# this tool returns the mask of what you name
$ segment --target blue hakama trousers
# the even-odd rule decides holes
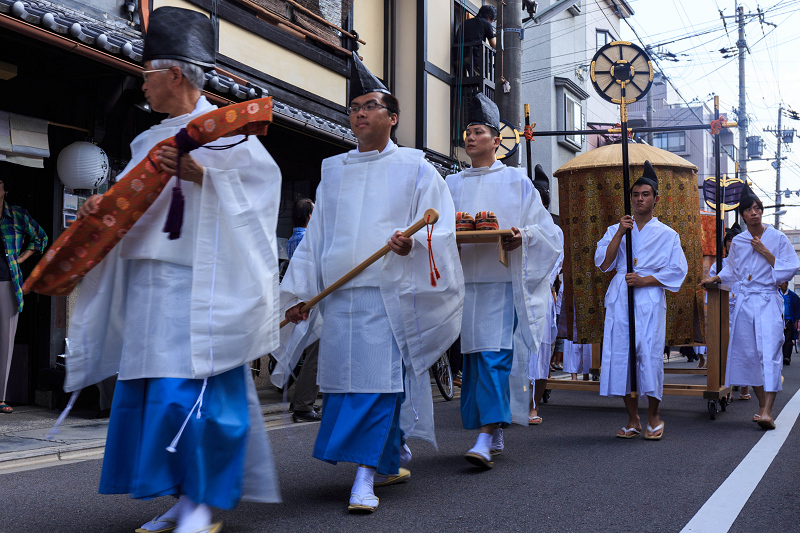
[[[463,355],[463,371],[461,395],[461,406],[462,424],[465,429],[478,429],[486,425],[497,423],[502,427],[510,425],[511,421],[509,376],[511,371],[513,354],[511,349],[496,351],[487,351]]]
[[[103,494],[129,493],[133,498],[148,499],[166,495],[187,495],[192,501],[224,509],[234,509],[241,498],[245,451],[250,424],[249,420],[245,376],[242,367],[209,378],[203,400],[200,420],[195,410],[189,420],[174,453],[166,450],[200,395],[203,379],[151,378],[118,381],[114,395],[99,490]]]
[[[313,456],[328,463],[349,462],[374,467],[379,475],[396,475],[399,470],[399,457],[402,435],[400,427],[400,408],[404,393],[324,393],[322,418],[314,449]]]

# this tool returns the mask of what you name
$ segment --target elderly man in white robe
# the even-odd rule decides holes
[[[401,428],[401,403],[406,394],[417,410],[423,397],[431,395],[427,371],[458,336],[463,302],[463,278],[455,238],[455,215],[452,200],[443,180],[419,150],[398,147],[389,139],[399,117],[399,102],[365,67],[354,53],[350,86],[349,122],[358,141],[357,149],[325,160],[315,200],[316,206],[304,238],[293,257],[280,286],[282,305],[287,319],[296,324],[309,316],[300,312],[301,306],[389,242],[391,252],[323,300],[319,309],[322,320],[318,361],[318,383],[324,394],[322,418],[313,456],[328,463],[350,462],[359,464],[347,508],[352,512],[373,512],[380,503],[373,486],[403,481],[411,474],[403,468],[411,458]],[[400,232],[420,219],[429,208],[438,209],[440,216],[428,241],[423,231],[406,238]],[[404,374],[419,385],[404,389]],[[430,250],[441,277],[431,271]]]
[[[747,228],[733,238],[727,260],[719,274],[703,280],[700,284],[718,282],[739,288],[731,324],[725,384],[730,385],[752,386],[759,403],[759,410],[752,419],[765,429],[776,429],[772,409],[778,391],[782,390],[782,348],[784,340],[783,299],[778,292],[778,286],[792,278],[800,267],[800,260],[785,234],[762,222],[763,204],[746,183],[743,188],[738,209]]]
[[[529,352],[528,376],[531,387],[531,395],[528,418],[528,425],[540,425],[543,420],[539,412],[550,371],[550,362],[553,350],[553,343],[557,341],[558,325],[558,296],[555,290],[555,282],[562,269],[564,258],[564,239],[563,232],[557,224],[555,227],[562,250],[550,274],[551,297],[547,303],[547,316],[542,340],[538,352]],[[549,209],[550,204],[549,183],[549,178],[541,165],[537,164],[534,169],[534,186],[539,193],[545,208]]]
[[[500,229],[512,229],[513,236],[504,237],[502,246],[508,253],[508,268],[497,260],[496,244],[463,244],[461,253],[466,289],[461,336],[461,348],[464,355],[461,400],[462,424],[464,428],[480,430],[475,445],[464,455],[467,461],[484,469],[493,468],[492,455],[499,455],[504,448],[503,428],[512,422],[512,395],[520,394],[521,420],[528,420],[528,354],[538,353],[547,321],[548,302],[551,298],[550,274],[563,249],[555,223],[525,173],[519,169],[507,167],[496,159],[495,152],[501,140],[499,136],[499,114],[496,104],[480,92],[470,104],[464,149],[471,158],[472,168],[446,177],[457,211],[468,213],[491,211],[497,218]]]
[[[173,189],[167,186],[119,243],[83,280],[69,329],[70,349],[65,390],[77,390],[118,372],[100,484],[100,493],[128,493],[141,500],[170,495],[178,498],[176,505],[135,531],[218,532],[222,525],[211,521],[211,507],[233,509],[241,499],[264,502],[280,501],[272,459],[248,362],[278,347],[278,283],[276,227],[281,178],[277,165],[257,138],[231,137],[212,143],[220,148],[243,141],[230,149],[198,150],[179,159],[176,148],[164,147],[154,162],[174,175],[180,169],[185,205],[180,236],[171,241],[163,231]],[[132,159],[124,173],[144,159],[155,144],[177,134],[191,120],[215,108],[201,94],[205,69],[213,67],[214,29],[208,17],[194,11],[163,6],[152,13],[143,53],[145,63],[143,92],[154,111],[169,114],[165,120],[136,137],[131,145]],[[92,196],[83,205],[78,216],[96,212],[102,197]]]
[[[618,438],[632,438],[641,434],[642,429],[638,412],[638,398],[631,396],[630,338],[627,290],[632,286],[634,294],[636,385],[639,395],[648,397],[648,422],[645,439],[660,440],[664,432],[664,423],[660,418],[660,405],[663,389],[663,352],[666,330],[666,290],[678,292],[689,269],[677,232],[660,222],[654,215],[654,209],[659,200],[657,177],[650,162],[645,161],[643,176],[636,181],[631,189],[634,216],[624,215],[619,224],[610,226],[597,246],[594,263],[604,272],[616,271],[607,291],[605,299],[606,310],[600,380],[600,394],[604,396],[622,396],[630,419],[617,433]],[[633,272],[627,274],[626,230],[631,230],[633,258]]]

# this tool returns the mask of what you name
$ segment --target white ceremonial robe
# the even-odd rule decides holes
[[[518,228],[522,236],[522,246],[508,253],[509,268],[498,262],[496,244],[462,244],[461,255],[466,290],[461,338],[462,353],[512,349],[515,311],[518,322],[517,328],[528,350],[537,352],[542,341],[548,314],[548,301],[552,299],[549,282],[553,268],[563,251],[558,228],[543,205],[538,192],[522,170],[508,167],[497,160],[491,167],[469,169],[445,178],[457,210],[474,215],[480,211],[493,211],[497,217],[500,229]],[[527,369],[527,357],[523,368]]]
[[[678,292],[689,269],[680,242],[680,235],[654,217],[640,230],[635,222],[631,231],[634,271],[643,277],[653,275],[664,287],[635,287],[634,292],[637,368],[637,392],[661,400],[663,387],[663,353],[666,325],[666,290]],[[618,252],[606,272],[616,270],[605,297],[605,308],[604,335],[600,379],[600,394],[604,396],[623,396],[631,393],[629,358],[628,286],[625,281],[627,271],[626,242],[627,236],[623,236]],[[619,226],[615,224],[609,227],[597,247],[594,264],[599,267],[605,259],[607,249]]]
[[[736,297],[739,292],[739,282],[735,280],[731,286],[730,284],[729,301],[729,329],[732,328],[736,302]],[[709,278],[717,275],[716,261],[712,263],[709,269]],[[722,259],[722,264],[723,270],[727,263],[727,256]],[[707,302],[707,295],[706,297],[706,304]],[[733,337],[730,335],[729,339]]]
[[[791,244],[785,234],[766,224],[760,241],[775,257],[774,266],[770,266],[766,259],[751,247],[752,235],[747,229],[733,238],[727,260],[719,276],[723,284],[730,286],[738,285],[736,304],[731,324],[725,385],[763,386],[765,391],[774,392],[782,390],[781,376],[782,368],[782,347],[784,340],[784,301],[778,290],[778,285],[791,279],[800,267],[800,262]]]
[[[181,238],[170,241],[162,230],[170,203],[175,177],[114,249],[83,279],[69,327],[70,351],[67,358],[66,392],[82,388],[118,373],[118,379],[165,377],[195,379],[223,373],[268,353],[278,346],[278,258],[275,232],[281,183],[280,169],[255,136],[240,145],[221,151],[199,148],[191,154],[204,168],[203,185],[182,181],[185,207]],[[132,158],[123,175],[140,162],[157,142],[173,136],[193,118],[216,108],[201,96],[193,113],[165,120],[139,135],[131,144]],[[170,337],[172,323],[180,329],[187,325],[191,341],[185,346],[176,346]],[[171,295],[180,293],[179,286],[191,286],[191,302],[171,301]],[[216,140],[211,146],[228,146],[243,139],[239,136]],[[137,317],[128,316],[131,298],[142,304]],[[130,285],[130,265],[136,263],[135,276],[144,284]],[[180,357],[163,357],[164,350],[180,350]],[[126,335],[135,321],[139,329],[136,336]]]
[[[403,257],[390,252],[320,303],[319,308],[322,320],[318,373],[319,388],[325,393],[383,393],[403,391],[402,367],[419,379],[458,337],[463,303],[463,277],[455,239],[455,211],[445,183],[420,151],[397,147],[391,141],[382,152],[349,152],[323,161],[321,182],[317,190],[315,209],[304,238],[296,250],[280,286],[281,308],[285,310],[301,301],[308,301],[386,244],[396,230],[404,230],[422,217],[427,209],[436,208],[441,216],[433,228],[432,251],[441,276],[435,288],[431,285],[426,232],[424,228],[415,234],[410,255]]]
[[[591,371],[592,353],[592,344],[579,344],[570,342],[570,349],[563,352],[563,371],[567,373],[583,374],[587,374]]]
[[[185,207],[180,239],[170,240],[162,230],[171,200],[175,177],[109,254],[83,278],[68,330],[69,345],[65,391],[77,390],[118,373],[118,379],[164,378],[201,379],[238,368],[278,347],[278,257],[275,231],[282,178],[277,164],[255,136],[241,144],[225,150],[196,149],[191,155],[204,169],[202,185],[182,180]],[[260,416],[261,410],[251,376],[246,377],[250,427],[242,483],[242,500],[263,502],[281,501],[270,449]],[[178,133],[191,119],[217,108],[201,96],[191,114],[166,119],[136,137],[131,144],[132,158],[123,175],[140,162],[155,144]],[[227,146],[243,140],[242,136],[221,138],[210,146]]]
[[[529,353],[537,354],[545,334],[549,303],[551,299],[550,280],[553,269],[563,250],[560,231],[543,205],[538,192],[522,169],[507,167],[498,160],[491,167],[471,168],[446,178],[456,209],[474,215],[481,211],[492,211],[497,217],[500,229],[518,228],[522,237],[522,246],[508,253],[508,268],[498,261],[496,244],[461,244],[461,255],[465,284],[464,316],[461,328],[461,353],[471,353],[512,349],[514,353],[510,379],[512,421],[527,425],[529,397],[528,384]]]
[[[528,378],[533,381],[548,378],[553,344],[557,340],[558,326],[557,322],[558,316],[557,303],[559,296],[563,290],[563,284],[559,288],[556,299],[548,298],[547,321],[545,326],[544,335],[538,353],[534,352],[529,352]],[[564,250],[563,252],[564,241],[563,232],[560,227],[556,226],[562,247],[562,251],[550,275],[550,285],[553,286],[563,265],[564,257]]]

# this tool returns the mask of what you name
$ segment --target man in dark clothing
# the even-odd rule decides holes
[[[483,47],[479,45],[486,39],[492,48],[496,48],[496,42],[493,29],[492,24],[496,19],[497,12],[495,7],[490,5],[485,5],[480,8],[476,17],[466,20],[459,31],[457,37],[457,43],[464,46],[463,55],[465,72],[468,76],[479,75],[483,75],[481,56]]]
[[[317,422],[321,421],[321,416],[313,407],[319,391],[316,379],[317,377],[319,341],[317,340],[307,347],[305,351],[305,358],[295,384],[295,389],[289,409],[293,411],[292,422]],[[314,208],[313,201],[307,198],[296,200],[293,211],[293,233],[287,244],[287,254],[290,261],[297,247],[304,236]]]
[[[794,292],[788,289],[788,281],[779,285],[780,292],[784,300],[784,319],[785,323],[784,334],[785,338],[783,346],[783,361],[784,365],[790,365],[792,350],[794,342],[798,335],[797,332],[800,321],[800,297]]]

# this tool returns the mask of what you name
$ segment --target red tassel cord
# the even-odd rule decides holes
[[[426,223],[428,251],[431,284],[433,287],[437,287],[437,279],[442,278],[435,263],[435,260],[432,249],[432,233],[434,224],[429,224],[430,216],[429,214]]]

